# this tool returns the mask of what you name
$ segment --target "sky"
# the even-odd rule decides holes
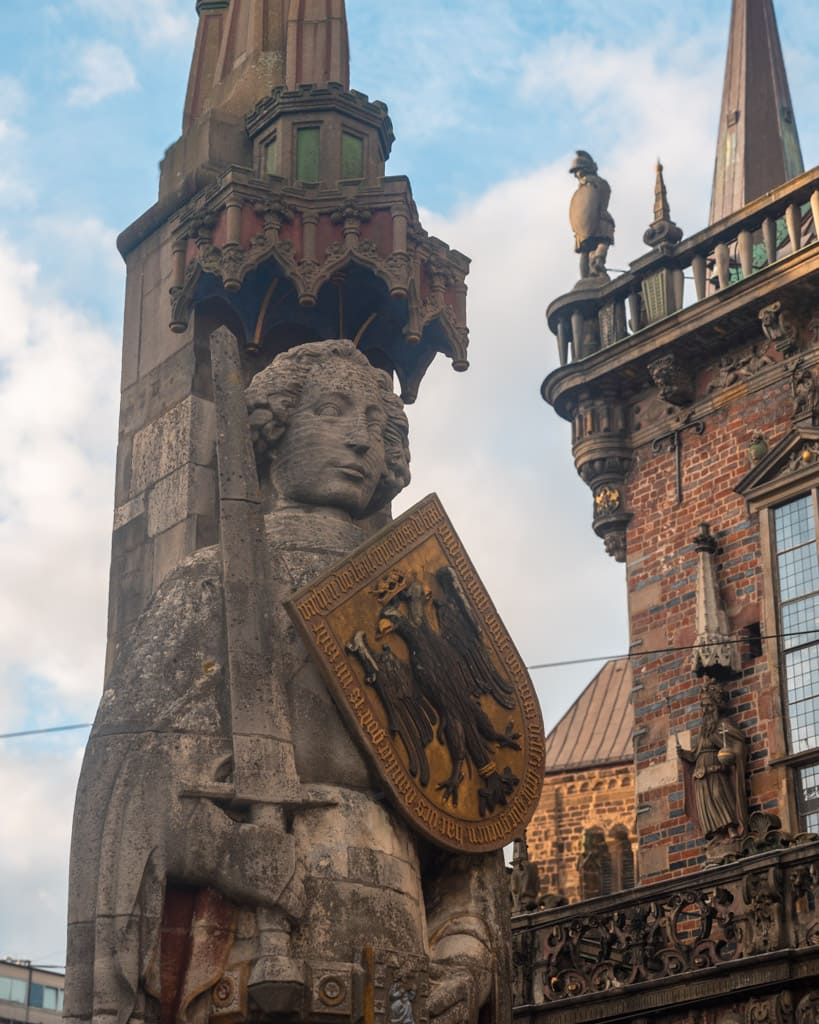
[[[458,375],[439,357],[410,411],[414,481],[395,507],[401,511],[434,489],[440,495],[527,664],[607,657],[628,650],[624,568],[610,559],[591,529],[591,494],[573,470],[568,427],[540,399],[540,381],[557,363],[555,341],[544,325],[544,307],[578,277],[567,214],[573,183],[567,172],[575,148],[591,150],[610,185],[618,235],[608,265],[621,270],[644,252],[642,234],[652,217],[655,160],[663,158],[673,217],[689,234],[706,225],[730,5],[729,0],[637,0],[602,6],[595,0],[403,0],[347,0],[354,88],[388,103],[398,137],[387,173],[409,175],[425,227],[474,260],[469,278],[470,371]],[[0,732],[92,721],[102,684],[119,377],[124,268],[115,246],[116,235],[155,201],[161,153],[177,138],[195,28],[194,0],[29,0],[4,8],[0,67]],[[68,854],[73,798],[87,730],[0,741],[0,790],[3,806],[0,851],[0,954],[63,965]],[[812,31],[815,0],[778,0],[778,17],[806,168],[818,163],[819,124],[809,121],[819,75],[819,35]],[[547,730],[555,724],[602,662],[533,671]]]

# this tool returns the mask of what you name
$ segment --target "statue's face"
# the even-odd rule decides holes
[[[383,434],[387,418],[372,371],[344,359],[334,358],[319,366],[311,373],[303,389],[297,406],[292,410],[283,436],[277,446],[271,469],[271,479],[280,502],[337,508],[355,517],[364,514],[386,469]]]

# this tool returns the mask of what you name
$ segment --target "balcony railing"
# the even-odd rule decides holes
[[[551,331],[557,336],[560,365],[577,360],[585,358],[600,349],[621,342],[646,327],[684,308],[690,302],[700,302],[716,291],[722,291],[796,253],[819,236],[819,168],[815,168],[749,204],[741,210],[675,245],[663,245],[632,263],[630,269],[613,280],[603,282],[600,287],[579,289],[552,301],[546,314]],[[694,296],[686,295],[686,279],[693,280]]]
[[[700,873],[577,904],[520,915],[513,919],[514,999],[519,1011],[528,1006],[530,1016],[550,1017],[549,1006],[592,998],[599,1008],[615,992],[619,998],[644,990],[647,982],[654,986],[683,981],[691,991],[697,977],[741,968],[743,977],[750,980],[756,957],[769,971],[773,953],[787,951],[787,957],[816,954],[819,943],[819,843],[814,842],[784,850],[762,854]]]

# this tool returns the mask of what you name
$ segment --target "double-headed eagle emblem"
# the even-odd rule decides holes
[[[447,849],[472,852],[497,849],[521,834],[534,810],[541,790],[545,748],[539,706],[523,664],[436,496],[428,497],[339,564],[294,596],[287,605],[350,727],[371,758],[387,790],[413,827]]]

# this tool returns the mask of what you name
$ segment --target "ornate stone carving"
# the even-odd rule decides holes
[[[791,364],[791,387],[793,399],[792,419],[796,422],[804,422],[813,426],[819,400],[815,378],[811,370],[802,364],[800,359]]]
[[[692,670],[696,675],[725,680],[736,677],[740,670],[739,647],[730,631],[728,619],[719,590],[715,561],[717,543],[707,523],[702,523],[698,534],[694,539],[698,562],[696,597],[696,646],[692,656]]]
[[[525,834],[514,843],[510,880],[510,889],[512,904],[512,912],[517,913],[534,910],[538,904],[540,889],[540,882],[538,864],[529,861],[527,842]]]
[[[648,364],[648,372],[659,393],[662,400],[676,406],[685,406],[692,402],[694,395],[693,383],[690,371],[682,366],[675,355],[665,355]]]
[[[656,167],[654,215],[654,220],[644,234],[643,239],[644,243],[653,248],[658,248],[662,246],[673,246],[682,239],[683,233],[679,226],[671,219],[662,163],[658,160]]]
[[[798,342],[798,324],[792,313],[784,307],[781,302],[777,301],[763,308],[759,313],[759,317],[762,330],[769,342],[773,342],[778,350],[785,355],[789,355],[796,349]]]
[[[632,464],[633,453],[628,438],[626,409],[622,402],[610,395],[593,398],[583,394],[573,417],[573,449],[578,473],[593,492],[593,529],[604,541],[608,553],[619,561],[626,560],[626,531],[632,514],[627,510],[625,498],[625,481]]]
[[[710,862],[719,863],[736,858],[742,852],[741,837],[747,827],[748,813],[745,783],[746,746],[744,733],[728,718],[726,696],[721,686],[712,680],[702,688],[701,702],[702,723],[696,745],[693,749],[685,749],[677,741],[677,753],[683,764],[686,789],[686,812],[691,820],[696,823],[709,842],[707,856]]]
[[[596,286],[609,279],[605,266],[608,249],[614,242],[614,220],[607,210],[611,192],[608,182],[597,174],[597,166],[590,154],[579,149],[569,171],[578,181],[577,190],[572,197],[570,208],[570,222],[575,238],[575,251],[580,254],[580,284]]]
[[[813,991],[804,996],[798,1003],[796,1011],[796,1024],[819,1024],[819,992]]]
[[[748,1001],[745,1008],[743,1024],[793,1024],[794,1018],[794,1003],[790,992],[784,991],[774,995],[760,998],[754,998]]]
[[[708,391],[723,390],[745,380],[751,379],[767,367],[774,364],[774,360],[765,351],[766,346],[761,343],[754,343],[749,350],[732,355],[724,355],[720,359],[716,377],[709,382]]]

